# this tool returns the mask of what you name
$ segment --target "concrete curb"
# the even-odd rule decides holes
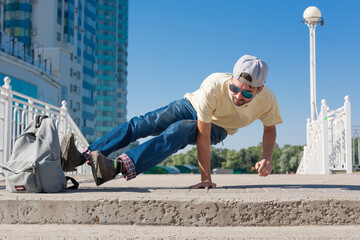
[[[208,202],[168,201],[145,200],[141,201],[127,200],[81,201],[45,200],[34,200],[30,201],[16,200],[0,201],[0,223],[5,224],[123,224],[150,225],[193,226],[277,226],[320,225],[360,224],[360,201],[338,201],[334,200],[320,201],[304,201],[249,203],[234,202],[220,203]]]
[[[230,226],[289,226],[312,225],[355,225],[360,224],[360,186],[357,182],[359,175],[307,176],[273,176],[266,179],[252,175],[242,176],[225,175],[221,176],[214,176],[219,188],[208,190],[190,190],[187,186],[197,182],[199,176],[182,175],[174,176],[147,176],[144,175],[126,183],[123,179],[117,179],[109,182],[100,187],[95,187],[90,176],[76,176],[80,182],[82,188],[78,190],[68,190],[62,193],[52,194],[14,194],[8,192],[0,185],[0,224],[109,224],[124,225],[128,224],[145,225],[182,226],[217,226],[221,227]]]

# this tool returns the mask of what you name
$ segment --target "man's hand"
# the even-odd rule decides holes
[[[211,182],[203,182],[199,183],[195,185],[190,186],[191,189],[196,189],[203,188],[208,189],[212,188],[216,188],[216,184]]]
[[[259,173],[258,175],[261,177],[265,177],[269,175],[271,173],[272,169],[272,164],[271,162],[275,144],[276,136],[276,127],[274,126],[264,126],[263,139],[263,153],[262,160],[256,163],[255,166]]]
[[[271,161],[264,159],[260,161],[255,164],[255,168],[257,169],[259,173],[258,175],[261,177],[265,177],[269,175],[271,173],[272,169],[272,165]]]

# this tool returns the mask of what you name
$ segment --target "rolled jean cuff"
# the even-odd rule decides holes
[[[86,160],[90,162],[90,161],[92,158],[91,154],[91,150],[87,148],[86,149],[84,148],[82,152],[83,157],[84,156]]]
[[[136,172],[135,167],[132,161],[127,154],[123,153],[116,159],[121,159],[125,165],[126,169],[126,173],[123,174],[127,181],[132,180],[130,179],[136,178]]]

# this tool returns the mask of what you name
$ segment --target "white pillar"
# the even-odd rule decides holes
[[[59,125],[60,125],[58,129],[60,130],[59,133],[59,138],[62,139],[62,137],[66,135],[67,131],[68,120],[67,103],[64,99],[62,102],[62,106],[61,108]]]
[[[315,24],[308,24],[309,29],[310,43],[310,95],[311,115],[311,120],[312,122],[316,120],[317,118],[316,96],[316,61],[315,48],[316,50],[315,43],[315,30],[317,25]]]
[[[26,123],[27,125],[30,124],[30,123],[33,119],[34,115],[33,100],[31,99],[29,99],[28,102],[28,110],[27,123]]]
[[[307,125],[306,123],[307,131],[307,145],[311,144],[310,143],[311,135],[311,130],[310,128],[311,122],[310,118],[307,118]]]
[[[349,96],[345,96],[344,111],[345,109],[345,146],[346,166],[346,171],[348,174],[352,173],[353,164],[352,160],[352,156],[351,135],[351,109],[350,100]]]
[[[328,174],[330,173],[329,164],[329,159],[328,140],[328,118],[327,120],[328,112],[328,107],[326,106],[326,102],[324,99],[320,102],[322,103],[321,108],[321,113],[322,119],[319,119],[320,122],[321,120],[322,138],[321,142],[322,144],[321,148],[322,154],[322,169],[321,173],[324,174]]]
[[[11,87],[10,82],[11,84],[11,80],[9,77],[5,77],[4,80],[5,84],[2,86],[6,89],[7,89],[4,95],[7,97],[5,97],[4,114],[4,127],[5,125],[4,134],[4,156],[3,163],[7,162],[10,158],[11,152],[12,132],[11,130],[12,118],[12,98]]]

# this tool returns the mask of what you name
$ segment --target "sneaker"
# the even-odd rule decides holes
[[[64,137],[61,142],[61,158],[62,170],[65,172],[76,171],[76,167],[81,165],[85,163],[86,160],[78,150],[75,144],[74,135],[70,132],[64,136]]]
[[[122,163],[110,159],[106,157],[99,151],[94,151],[92,152],[91,153],[91,158],[88,162],[88,163],[91,167],[93,176],[96,184],[98,186],[116,177],[116,165]]]

